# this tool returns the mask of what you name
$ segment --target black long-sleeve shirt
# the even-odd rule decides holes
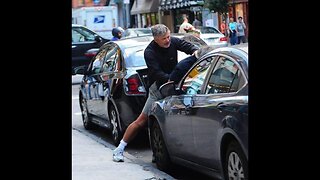
[[[148,72],[149,86],[150,86],[156,81],[157,88],[158,88],[163,84],[168,81],[170,75],[173,70],[178,62],[177,58],[178,54],[178,50],[186,53],[191,55],[192,53],[198,49],[198,47],[184,40],[175,37],[171,37],[171,43],[169,47],[167,48],[163,48],[158,45],[154,40],[150,42],[150,43],[147,47],[144,52],[144,57],[148,68]]]

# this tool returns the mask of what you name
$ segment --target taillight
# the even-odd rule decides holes
[[[84,55],[87,57],[91,58],[95,56],[97,53],[98,52],[86,52]]]
[[[133,75],[126,79],[125,84],[125,90],[126,94],[131,95],[142,95],[146,94],[146,90],[139,78],[140,77],[136,74]]]
[[[84,54],[85,56],[91,58],[95,56],[99,50],[99,48],[94,48],[87,50]]]
[[[220,41],[227,41],[227,37],[222,37],[221,36]]]

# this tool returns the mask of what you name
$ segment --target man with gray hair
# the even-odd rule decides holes
[[[163,84],[168,81],[171,73],[177,64],[178,62],[177,58],[178,54],[178,50],[187,53],[185,54],[195,55],[198,49],[198,47],[182,39],[170,36],[170,31],[168,27],[162,24],[157,24],[151,27],[153,39],[147,47],[144,52],[144,56],[148,69],[149,93],[144,107],[141,113],[136,120],[131,123],[126,130],[123,137],[118,146],[113,152],[113,160],[117,162],[123,162],[124,160],[123,153],[126,146],[137,134],[146,124],[148,119],[148,112],[154,102],[162,98],[162,97],[158,89]]]

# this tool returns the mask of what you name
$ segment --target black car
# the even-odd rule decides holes
[[[173,82],[168,82],[160,87],[160,92],[165,98],[154,103],[149,114],[148,128],[150,143],[156,160],[156,164],[159,169],[165,171],[169,171],[173,163],[179,164],[196,170],[219,179],[248,179],[248,53],[238,48],[225,47],[212,50],[199,59],[189,70],[177,84]]]
[[[104,43],[109,41],[109,40],[102,37],[84,26],[80,25],[72,24],[72,74],[75,74],[75,70],[77,67],[84,66],[88,66],[89,63],[93,56],[95,55],[96,51],[95,49],[100,48]]]
[[[80,87],[79,96],[80,105],[85,129],[93,129],[96,125],[105,127],[111,130],[114,143],[117,145],[120,141],[125,130],[130,123],[137,118],[141,112],[147,97],[147,91],[146,87],[147,81],[147,67],[144,58],[144,50],[151,40],[151,37],[140,37],[142,38],[137,38],[115,41],[110,41],[101,46],[99,50],[87,68],[78,69],[77,74],[84,74]]]
[[[144,57],[144,51],[148,44],[153,40],[153,35],[121,39],[117,41],[110,41],[101,46],[95,56],[91,61],[88,67],[85,66],[76,70],[76,74],[84,74],[80,87],[79,98],[83,120],[83,124],[86,129],[93,129],[96,125],[108,128],[112,131],[112,135],[115,145],[119,143],[128,125],[135,120],[141,112],[143,108],[148,95],[147,84],[148,86],[147,68]],[[192,38],[188,37],[186,40],[193,43],[201,44],[197,38]],[[178,56],[178,61],[189,55],[179,51]],[[180,38],[184,38],[182,35]],[[147,128],[145,132],[147,133]]]

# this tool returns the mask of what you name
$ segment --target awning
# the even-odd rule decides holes
[[[132,7],[131,11],[131,15],[138,14],[150,13],[154,12],[158,12],[159,2],[159,0],[135,0]]]
[[[192,6],[202,5],[204,4],[204,0],[160,0],[160,5],[159,9],[165,11],[163,10],[167,10],[181,8]]]

